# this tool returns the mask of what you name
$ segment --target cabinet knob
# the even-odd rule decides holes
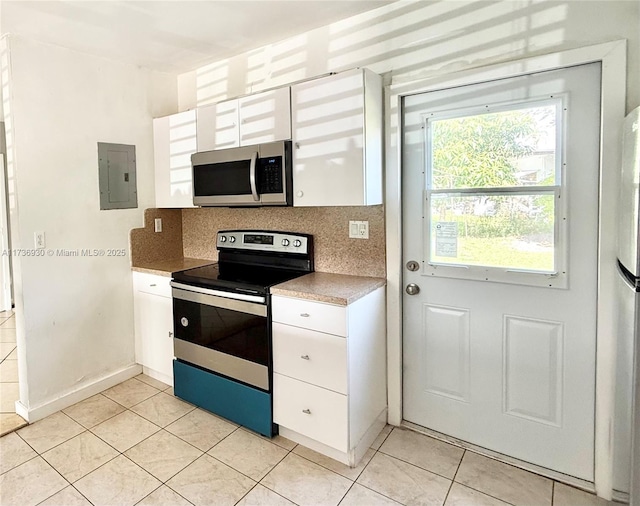
[[[311,411],[308,409],[303,409],[302,412],[306,414],[311,414]]]
[[[295,148],[298,149],[300,148],[300,146],[299,142],[296,142],[295,144]]]
[[[304,194],[303,191],[298,191],[296,194],[297,197],[303,197]]]
[[[301,357],[300,358],[304,360],[310,360],[310,359],[309,355],[301,355]]]
[[[301,313],[300,316],[304,318],[307,318],[311,316],[307,313]]]

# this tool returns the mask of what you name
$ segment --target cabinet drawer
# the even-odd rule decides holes
[[[275,372],[338,392],[347,395],[347,342],[345,338],[331,335],[278,323],[273,323],[273,363]]]
[[[171,297],[171,288],[170,284],[171,278],[163,276],[138,272],[133,272],[134,290],[142,292],[167,297]]]
[[[274,295],[272,298],[272,311],[273,321],[345,337],[347,336],[347,322],[346,307],[327,304],[305,300]]]
[[[347,396],[274,373],[274,422],[324,444],[343,452],[348,451],[348,407]]]

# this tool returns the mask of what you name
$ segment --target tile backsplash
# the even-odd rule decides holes
[[[142,266],[159,261],[177,259],[183,257],[182,224],[181,209],[159,209],[151,208],[144,211],[144,227],[130,230],[130,240],[131,262],[132,266]],[[154,218],[162,218],[162,233],[154,233]]]
[[[271,230],[306,233],[314,236],[315,271],[366,276],[385,277],[385,234],[383,205],[377,206],[343,207],[205,208],[182,209],[182,246],[185,257],[217,260],[217,252],[215,246],[216,233],[220,230],[246,229]],[[369,221],[369,239],[353,239],[348,237],[349,220]]]

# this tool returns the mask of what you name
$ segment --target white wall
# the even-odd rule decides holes
[[[133,307],[128,239],[130,229],[141,226],[144,209],[154,205],[152,118],[174,112],[177,104],[177,80],[175,75],[162,74],[15,37],[9,37],[8,99],[5,105],[6,120],[12,124],[12,153],[9,169],[13,249],[33,249],[35,231],[45,231],[47,250],[54,250],[53,256],[40,257],[14,256],[14,263],[21,401],[30,412],[134,363]],[[97,142],[132,144],[136,146],[138,209],[101,211],[99,203]],[[125,249],[125,257],[59,257],[55,249]]]
[[[627,92],[627,111],[640,105],[640,57],[639,2],[622,0],[586,1],[569,0],[551,1],[516,0],[499,2],[459,1],[399,1],[372,11],[221,61],[197,68],[195,81],[185,76],[179,83],[182,108],[189,108],[327,73],[363,65],[380,74],[388,74],[396,82],[445,74],[460,70],[624,38],[629,39],[629,50]]]

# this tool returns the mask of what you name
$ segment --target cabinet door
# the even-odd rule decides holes
[[[354,70],[291,86],[292,129],[294,174],[294,206],[337,206],[365,204],[364,148],[364,87],[362,70]]]
[[[240,146],[291,139],[290,87],[284,87],[240,98],[239,103],[240,135]]]
[[[239,146],[238,105],[238,100],[230,100],[198,108],[198,122],[197,131],[198,151],[207,151],[217,149],[231,148]]]
[[[169,116],[153,119],[154,135],[155,189],[156,195],[156,208],[176,208],[193,207],[192,192],[192,173],[190,156],[197,150],[196,137],[196,110],[191,110]]]
[[[138,291],[135,295],[137,327],[140,336],[139,352],[140,356],[136,358],[137,362],[148,368],[172,378],[173,342],[173,331],[172,298],[160,296]]]

